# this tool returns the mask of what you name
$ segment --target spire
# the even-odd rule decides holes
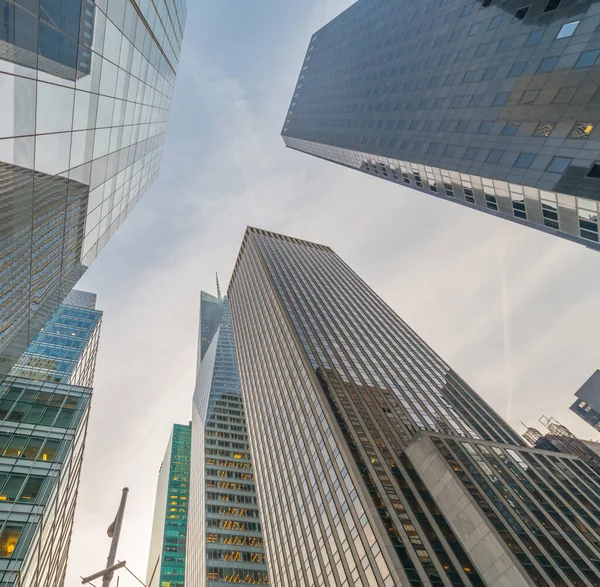
[[[216,273],[216,280],[217,296],[220,301],[221,298],[221,294],[219,282],[218,275],[218,273]]]

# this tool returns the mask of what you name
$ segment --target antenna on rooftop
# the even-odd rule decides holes
[[[221,298],[221,294],[219,282],[218,275],[218,273],[216,273],[216,280],[217,296],[220,301]]]

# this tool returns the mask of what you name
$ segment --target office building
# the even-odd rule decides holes
[[[600,6],[594,0],[533,0],[525,3],[508,0],[401,0],[359,0],[312,36],[282,131],[286,146],[469,207],[598,249],[598,202],[600,198],[600,60]]]
[[[543,435],[537,428],[527,427],[523,437],[534,447],[546,450],[573,454],[577,456],[600,474],[600,443],[589,440],[588,441],[579,439],[565,426],[552,417],[543,416],[538,420],[549,432]]]
[[[569,408],[597,430],[600,431],[600,370],[596,370],[594,373],[575,394],[578,399]]]
[[[6,375],[82,274],[119,227],[157,175],[166,130],[186,16],[184,0],[159,3],[130,0],[43,0],[34,6],[25,0],[0,2],[0,102],[3,112],[0,121],[0,378]]]
[[[64,582],[89,414],[93,380],[102,314],[95,309],[95,294],[73,291],[59,307],[0,386],[0,585],[11,587],[62,587]]]
[[[191,474],[190,479],[190,507],[188,527],[188,549],[186,567],[186,585],[200,587],[216,587],[224,583],[249,584],[270,584],[263,544],[252,462],[246,429],[244,403],[241,396],[238,369],[227,298],[221,298],[217,281],[217,298],[202,291],[201,298],[197,380],[193,401]]]
[[[185,577],[186,543],[189,491],[191,423],[187,425],[175,424],[159,472],[149,557],[145,584],[149,587],[184,587]]]
[[[459,585],[591,585],[600,583],[600,477],[576,456],[530,448],[512,428],[328,247],[248,227],[228,290],[234,334],[271,580],[274,585],[442,586]]]

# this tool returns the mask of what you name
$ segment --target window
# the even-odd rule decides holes
[[[25,475],[15,474],[11,474],[8,479],[0,493],[0,501],[12,502],[16,500],[20,493],[21,488],[26,477]]]
[[[504,151],[503,151],[499,149],[492,149],[488,155],[486,159],[487,162],[494,163],[498,163],[503,155]]]
[[[546,137],[550,135],[556,124],[555,122],[541,122],[538,126],[534,132],[534,136],[541,136]]]
[[[570,132],[569,137],[571,138],[582,139],[586,138],[590,135],[594,128],[594,123],[577,122],[574,126]]]
[[[29,459],[35,459],[38,455],[40,449],[44,441],[44,438],[35,437],[31,437],[28,442],[26,447],[23,452],[22,457]]]
[[[517,122],[508,122],[503,129],[501,134],[508,135],[515,135],[521,123]]]
[[[594,178],[599,178],[600,180],[600,162],[596,161],[592,166],[588,172],[587,177]]]
[[[579,220],[580,236],[585,239],[597,242],[599,239],[598,234],[599,230],[598,225],[598,219],[597,210],[585,210],[579,207]],[[579,407],[585,407],[585,402],[581,402],[584,404]],[[586,410],[589,411],[589,406]],[[595,202],[593,206],[595,207]]]
[[[474,147],[469,147],[466,151],[464,155],[464,159],[471,160],[475,159],[476,156],[478,152],[478,148]]]
[[[503,16],[497,16],[493,18],[489,25],[488,29],[494,29],[499,27],[502,21]]]
[[[0,455],[3,452],[10,439],[10,434],[0,433]]]
[[[531,164],[535,158],[535,154],[525,153],[521,153],[517,158],[514,164],[515,167],[524,168],[529,168]]]
[[[531,45],[535,44],[539,42],[543,34],[543,30],[536,30],[538,31],[533,31],[528,37],[525,43],[525,45]]]
[[[482,78],[485,82],[485,80],[489,80],[494,78],[498,70],[498,67],[491,67],[487,69],[486,70]]]
[[[600,50],[595,50],[591,51],[587,51],[582,53],[575,64],[574,68],[580,68],[594,65],[596,60],[600,54]]]
[[[456,132],[466,132],[468,128],[469,124],[469,120],[463,120],[459,121],[456,128]]]
[[[524,92],[523,96],[521,99],[520,104],[526,105],[530,105],[534,103],[539,93],[539,90],[529,90]]]
[[[487,194],[485,194],[486,206],[488,208],[497,211],[498,209],[496,197],[495,195]]]
[[[471,98],[469,105],[470,106],[479,106],[481,103],[483,98],[483,94],[474,94]]]
[[[529,6],[527,6],[522,8],[517,11],[513,20],[513,22],[515,21],[522,20],[524,19],[529,10]]]
[[[0,557],[9,558],[11,557],[15,549],[24,526],[23,524],[16,524],[12,522],[5,525],[0,536]]]
[[[480,125],[477,132],[480,133],[489,133],[493,126],[493,122],[489,121],[482,121]]]
[[[509,49],[512,43],[513,38],[505,38],[500,42],[497,50],[498,52],[505,51]]]
[[[447,196],[452,197],[454,197],[454,193],[452,184],[446,183],[444,183],[445,192]]]
[[[575,94],[577,89],[574,85],[569,87],[564,87],[560,89],[554,99],[554,103],[559,104],[569,103]]]
[[[569,37],[573,35],[580,21],[576,21],[564,24],[557,35],[556,39],[559,39]]]
[[[523,62],[518,62],[514,64],[509,72],[507,77],[513,77],[520,76],[523,72],[525,68],[527,63],[526,61],[521,61]]]
[[[56,457],[56,454],[60,445],[60,441],[56,440],[47,440],[42,450],[40,455],[38,456],[38,460],[50,462],[54,461]]]
[[[547,57],[543,59],[542,60],[538,69],[538,71],[543,72],[549,72],[553,70],[558,60],[558,57]]]
[[[492,104],[492,106],[502,106],[506,103],[508,98],[510,94],[510,92],[499,92],[496,96]]]
[[[44,477],[30,476],[25,484],[23,489],[19,498],[19,502],[30,503],[35,503],[41,488],[44,481]]]
[[[552,11],[558,8],[561,3],[561,0],[549,0],[545,7],[543,13],[547,12]]]
[[[472,25],[469,30],[468,35],[469,36],[473,35],[477,33],[480,27],[480,23],[476,23]]]
[[[526,210],[525,205],[525,200],[514,200],[512,203],[513,209],[513,213],[515,217],[521,218],[526,220],[527,218]]]
[[[571,164],[572,160],[571,158],[559,157],[554,157],[548,166],[547,165],[546,171],[554,172],[559,173],[563,173],[567,168]]]
[[[475,200],[474,195],[472,189],[464,187],[463,188],[465,196],[465,200],[470,203],[475,204]]]
[[[551,228],[558,230],[559,228],[558,215],[556,206],[542,201],[542,210],[544,225]]]
[[[26,436],[14,435],[2,454],[2,456],[18,458],[21,454],[26,443],[28,439]]]

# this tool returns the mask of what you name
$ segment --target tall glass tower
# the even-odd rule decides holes
[[[233,327],[263,523],[263,533],[273,584],[291,586],[318,585],[396,586],[507,585],[515,586],[590,585],[600,584],[600,477],[576,457],[527,447],[518,435],[328,247],[248,227],[229,287]]]
[[[193,401],[191,472],[190,481],[190,504],[188,530],[188,548],[186,566],[186,585],[198,587],[216,587],[223,584],[268,584],[269,580],[263,544],[252,461],[246,428],[246,418],[240,388],[238,369],[227,298],[215,297],[202,291],[201,299],[197,381]]]
[[[88,421],[102,312],[95,310],[95,294],[73,291],[56,311],[0,386],[0,584],[9,587],[62,587],[65,575]]]
[[[598,203],[600,199],[600,39],[597,33],[599,4],[592,0],[533,0],[525,3],[511,0],[360,0],[312,36],[283,128],[283,138],[288,147],[445,199],[598,249]]]
[[[188,515],[190,463],[191,422],[187,425],[174,424],[173,429],[159,473],[146,582],[147,587],[184,587],[185,577],[187,521]]]
[[[7,373],[89,265],[119,227],[158,173],[186,18],[185,0],[146,1],[128,0],[17,0],[0,2],[0,103],[3,107],[0,122],[0,378]]]

